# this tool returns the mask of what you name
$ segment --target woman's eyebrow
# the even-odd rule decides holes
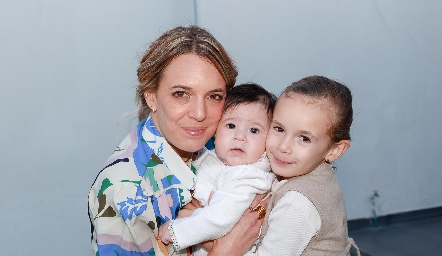
[[[191,87],[178,84],[173,86],[169,89],[181,89],[188,90],[192,90],[192,89]]]

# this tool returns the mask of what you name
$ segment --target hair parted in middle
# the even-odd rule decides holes
[[[213,35],[206,30],[200,27],[192,25],[187,27],[180,26],[172,29],[164,33],[149,46],[141,60],[137,72],[139,84],[136,93],[136,99],[138,107],[138,119],[141,120],[147,117],[151,111],[144,100],[144,92],[147,90],[156,91],[165,69],[175,58],[183,54],[189,53],[193,53],[207,60],[217,69],[224,79],[226,83],[226,90],[229,91],[235,84],[238,71],[229,55],[221,44],[215,39]]]
[[[254,103],[260,103],[266,108],[269,119],[271,121],[276,100],[276,96],[265,89],[261,86],[255,83],[244,83],[246,84],[241,84],[234,87],[227,93],[225,104],[223,109],[223,113],[230,109],[234,108],[239,105],[243,104]]]

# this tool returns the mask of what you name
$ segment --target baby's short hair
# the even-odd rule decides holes
[[[273,112],[275,105],[276,100],[276,96],[261,86],[255,83],[246,83],[235,86],[227,93],[225,104],[223,109],[223,113],[230,109],[242,104],[256,103],[260,103],[266,108],[268,115],[270,121],[272,118]]]

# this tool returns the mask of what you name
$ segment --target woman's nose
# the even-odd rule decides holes
[[[191,108],[189,111],[189,117],[190,117],[198,121],[203,121],[207,116],[206,104],[205,104],[204,100],[200,99],[196,99],[194,103],[190,108]]]

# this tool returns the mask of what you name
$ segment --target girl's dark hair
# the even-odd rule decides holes
[[[225,104],[223,109],[223,113],[230,109],[242,104],[255,103],[253,102],[261,103],[266,109],[270,121],[272,118],[273,112],[276,100],[276,96],[265,89],[261,86],[255,83],[244,83],[246,84],[241,84],[234,87],[227,93]],[[245,115],[248,113],[244,113]]]
[[[353,119],[352,96],[350,89],[346,86],[338,82],[322,76],[309,76],[297,81],[286,87],[281,96],[290,97],[294,94],[302,95],[310,97],[314,100],[316,100],[328,103],[327,106],[331,110],[332,116],[331,120],[332,124],[329,131],[332,142],[335,143],[344,140],[350,140],[350,129]]]

